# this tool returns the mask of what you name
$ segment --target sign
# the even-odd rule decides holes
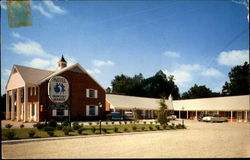
[[[48,94],[51,101],[55,103],[64,103],[69,97],[69,84],[66,78],[65,78],[61,76],[54,76],[56,77],[52,77],[49,81],[48,86]]]

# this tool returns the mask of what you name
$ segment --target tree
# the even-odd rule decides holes
[[[182,99],[186,99],[199,98],[216,97],[220,95],[219,93],[213,92],[208,88],[204,85],[198,86],[196,83],[195,85],[188,90],[188,91],[183,93],[182,95]]]
[[[169,125],[168,124],[169,120],[168,118],[169,112],[168,107],[165,102],[166,98],[167,97],[162,96],[162,97],[159,102],[160,106],[160,109],[158,113],[157,121],[163,126]]]
[[[238,65],[232,68],[230,72],[228,74],[230,82],[225,82],[225,83],[222,89],[222,95],[232,95],[230,96],[237,95],[245,95],[250,93],[249,90],[250,85],[249,84],[250,82],[249,65],[246,61],[243,66]]]
[[[112,92],[110,87],[109,86],[106,90],[106,93],[109,94]]]

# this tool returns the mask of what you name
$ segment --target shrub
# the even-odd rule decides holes
[[[127,132],[128,130],[128,128],[124,128],[124,131]]]
[[[156,125],[156,129],[159,130],[160,130],[160,126],[158,125]]]
[[[130,124],[134,123],[132,122],[134,121],[130,121]]]
[[[134,131],[136,131],[137,127],[135,126],[133,126],[132,129]]]
[[[153,130],[153,127],[151,126],[148,127],[150,128],[148,129]]]
[[[107,126],[108,124],[108,122],[104,122],[106,123]]]
[[[104,128],[101,130],[105,133],[107,133],[107,129],[105,128]]]
[[[122,124],[121,120],[120,122],[119,120],[119,124]]]
[[[54,131],[47,131],[48,135],[52,137],[53,135],[54,137]]]
[[[150,124],[152,125],[153,123],[151,120]]]
[[[74,122],[73,125],[73,129],[76,130],[77,130],[81,127],[78,122]]]
[[[53,119],[52,119],[48,122],[48,126],[51,127],[56,128],[57,124],[57,122]]]
[[[45,126],[45,124],[37,123],[38,124],[34,124],[33,127],[39,129],[40,130],[44,128]]]
[[[124,124],[127,124],[127,121],[124,121]]]
[[[54,131],[54,128],[52,127],[47,126],[46,128],[45,126],[43,130],[47,132],[48,131]]]
[[[89,122],[90,127],[92,124],[92,122]]]
[[[58,130],[62,130],[63,126],[61,125],[57,125],[56,129]]]
[[[68,121],[69,120],[64,120],[62,124],[62,126],[69,126],[70,125]]]
[[[145,121],[142,123],[146,124],[146,121]]]
[[[15,136],[15,132],[10,130],[6,132],[5,136],[9,139],[13,139]]]
[[[92,132],[95,133],[96,132],[96,128],[94,127],[92,127]]]
[[[14,125],[8,124],[6,124],[5,127],[9,129]]]
[[[113,121],[110,123],[114,124],[114,121]]]
[[[69,131],[70,132],[74,130],[69,126],[65,126],[62,128],[62,132],[63,131],[65,135],[69,135]]]
[[[143,132],[145,129],[145,127],[140,128],[142,129]]]
[[[21,123],[20,128],[24,128],[24,125],[22,124]]]
[[[33,138],[35,134],[35,131],[33,130],[31,130],[28,132],[29,136],[29,137]]]
[[[78,134],[82,134],[82,131],[85,130],[81,127],[79,128],[78,128],[77,132],[78,130]]]
[[[155,121],[155,125],[156,124],[159,122]]]
[[[114,127],[114,132],[118,132],[118,127]]]

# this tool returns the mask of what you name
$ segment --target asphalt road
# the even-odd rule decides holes
[[[52,158],[235,158],[250,157],[250,123],[213,123],[199,122],[192,120],[186,120],[185,122],[188,127],[186,130],[176,130],[157,132],[148,132],[137,134],[106,136],[89,137],[83,138],[58,140],[31,142],[15,144],[2,144],[2,158],[16,158],[14,159],[41,158],[45,159]],[[174,121],[178,123],[182,121]]]

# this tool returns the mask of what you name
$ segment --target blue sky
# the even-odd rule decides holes
[[[112,84],[111,82],[115,75],[124,74],[130,76],[141,73],[147,78],[155,74],[157,71],[162,70],[168,75],[174,75],[176,83],[182,93],[186,91],[195,84],[201,85],[205,85],[214,91],[221,91],[222,86],[228,79],[228,73],[234,65],[242,65],[244,61],[249,61],[249,22],[247,18],[248,12],[247,8],[243,5],[230,0],[210,1],[189,0],[185,1],[133,1],[93,1],[31,1],[32,22],[32,26],[16,28],[9,28],[5,2],[2,2],[1,27],[2,38],[1,53],[2,58],[1,69],[1,90],[4,94],[4,88],[8,79],[12,66],[16,64],[43,69],[55,70],[58,58],[63,54],[69,64],[78,63],[84,67],[105,89]]]

